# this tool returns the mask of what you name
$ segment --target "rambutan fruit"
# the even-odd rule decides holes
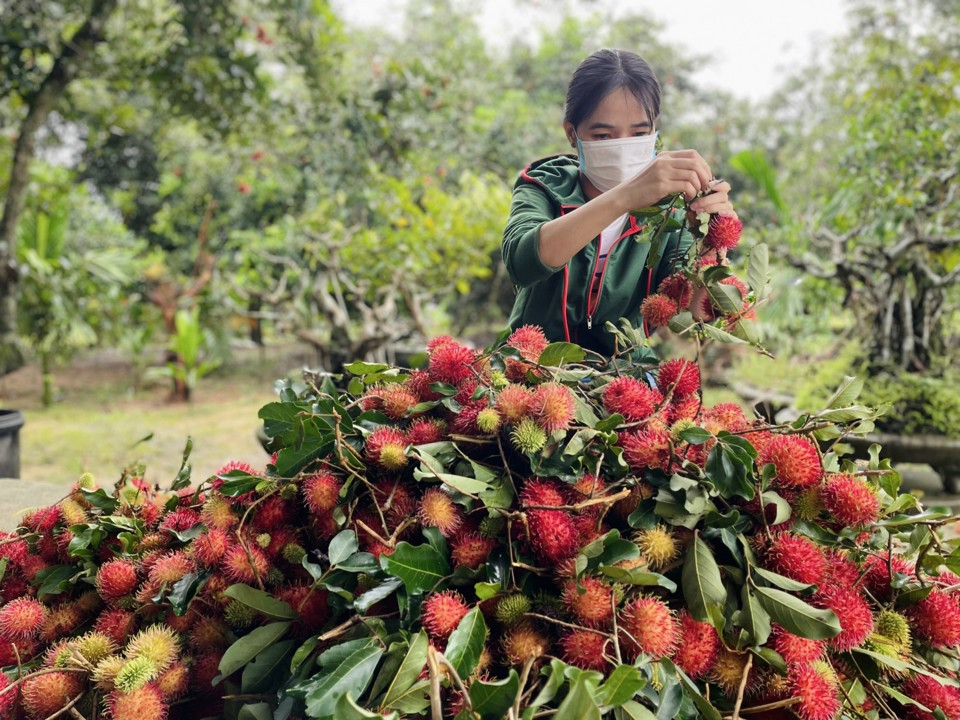
[[[550,647],[550,640],[538,628],[528,621],[522,621],[507,628],[504,632],[501,645],[504,658],[507,664],[513,666],[522,666],[529,660],[535,661],[543,657],[548,651]]]
[[[694,619],[687,610],[683,610],[678,614],[679,638],[671,660],[690,677],[696,679],[705,675],[714,664],[720,645],[720,639],[714,627],[706,622],[699,622]]]
[[[610,664],[607,658],[607,646],[610,642],[609,638],[601,634],[587,630],[573,630],[564,633],[559,641],[562,659],[569,664],[587,670],[605,671]]]
[[[200,514],[190,509],[178,509],[164,515],[159,528],[161,531],[166,530],[180,532],[190,529],[201,522]]]
[[[448,337],[442,342],[434,342],[441,338],[435,338],[429,352],[428,370],[433,380],[455,385],[472,376],[472,367],[477,355],[475,351],[462,345]]]
[[[666,326],[669,322],[679,310],[677,303],[673,300],[665,295],[655,293],[646,297],[641,304],[640,312],[644,322],[649,326],[658,327]]]
[[[651,568],[657,570],[662,569],[678,557],[680,549],[674,534],[668,529],[660,525],[640,531],[633,537],[635,542]]]
[[[157,678],[155,683],[163,698],[167,702],[172,702],[184,696],[189,689],[190,675],[190,671],[186,664],[178,661],[173,664],[168,668]]]
[[[495,539],[483,536],[475,532],[462,532],[456,534],[451,541],[451,557],[455,567],[464,567],[475,570],[481,567],[487,560],[491,552],[498,544]]]
[[[530,533],[531,546],[539,561],[552,565],[576,553],[580,547],[580,536],[570,514],[564,511],[556,510],[532,510],[527,512],[527,520]]]
[[[27,676],[21,684],[21,697],[23,706],[30,717],[36,720],[41,720],[57,714],[62,710],[83,691],[83,681],[81,675],[73,672],[53,672],[42,674],[35,674]]]
[[[220,650],[207,650],[196,656],[192,667],[190,688],[200,694],[210,694],[217,691],[213,684],[213,680],[220,674],[219,665],[224,653]]]
[[[673,398],[683,398],[697,393],[700,388],[700,373],[697,364],[681,358],[675,358],[661,363],[658,370],[657,379],[658,389],[666,395],[672,388]]]
[[[554,478],[545,478],[533,477],[525,483],[520,493],[521,506],[525,508],[533,508],[542,507],[555,508],[567,505],[566,486],[560,481]]]
[[[310,510],[315,514],[332,511],[339,502],[342,483],[336,476],[328,472],[318,472],[307,477],[302,484],[302,490],[305,502]]]
[[[774,464],[777,480],[782,486],[793,488],[805,488],[817,484],[823,476],[823,470],[819,454],[813,442],[807,438],[795,435],[782,435],[774,438],[760,452],[758,448],[757,466],[761,469],[768,463]]]
[[[385,426],[375,429],[366,440],[365,449],[365,455],[369,462],[389,471],[397,471],[404,467],[408,461],[404,451],[407,444],[407,440],[403,433],[394,428]]]
[[[42,536],[49,535],[55,526],[61,519],[61,511],[59,506],[55,505],[51,505],[37,509],[24,515],[20,524],[24,527],[28,528],[38,533]]]
[[[825,642],[801,637],[794,634],[775,624],[771,638],[773,649],[782,656],[788,666],[806,665],[823,658],[826,650]]]
[[[0,639],[13,642],[32,640],[37,637],[48,617],[49,612],[46,606],[35,598],[23,597],[9,602],[0,609]]]
[[[25,540],[17,539],[15,533],[5,532],[0,532],[0,558],[6,558],[8,561],[8,566],[13,565],[19,566],[27,556],[29,552],[28,544]]]
[[[837,679],[829,667],[823,668],[817,663],[791,667],[789,677],[792,694],[800,699],[799,703],[793,707],[794,712],[803,720],[833,720],[841,708]]]
[[[542,328],[538,326],[525,325],[513,331],[504,344],[517,349],[525,360],[537,361],[543,351],[549,344]]]
[[[120,667],[113,679],[114,687],[121,692],[126,693],[133,692],[155,678],[159,673],[158,669],[152,660],[146,657],[138,657],[127,661]]]
[[[736,215],[713,214],[710,219],[708,230],[703,240],[704,246],[710,250],[719,251],[725,251],[735,248],[739,241],[742,230],[742,223]]]
[[[498,621],[506,625],[514,624],[521,621],[526,613],[530,611],[532,606],[529,598],[523,594],[518,593],[505,596],[498,600],[495,610],[495,616]]]
[[[101,565],[97,572],[96,579],[96,586],[100,595],[108,605],[116,606],[135,592],[139,581],[136,564],[130,560],[117,558]]]
[[[866,600],[854,587],[828,586],[821,588],[813,600],[814,604],[822,608],[830,609],[836,614],[842,631],[827,641],[832,649],[842,652],[861,646],[873,630],[873,616],[869,605]]]
[[[470,609],[460,593],[452,590],[430,593],[421,605],[421,622],[431,639],[439,641],[445,641],[457,626]]]
[[[904,613],[909,619],[916,637],[925,641],[936,648],[949,648],[960,645],[960,596],[953,592],[947,592],[935,587],[927,596],[915,604],[905,609]]]
[[[478,412],[476,419],[476,426],[481,433],[491,435],[497,433],[500,428],[502,419],[497,410],[491,407],[485,407]]]
[[[715,421],[721,429],[731,432],[738,432],[744,430],[749,427],[749,422],[746,417],[743,409],[735,403],[720,403],[711,407],[705,411],[705,415],[711,420]],[[753,435],[749,435],[745,437],[750,440]]]
[[[844,551],[834,548],[827,548],[824,553],[827,563],[825,583],[853,587],[859,583],[860,575],[860,569]]]
[[[249,584],[256,584],[258,578],[265,576],[269,569],[269,564],[265,555],[259,548],[252,546],[245,548],[238,544],[232,546],[225,552],[221,565],[223,571],[232,581]]]
[[[613,609],[613,590],[608,584],[593,576],[585,575],[578,580],[574,579],[567,580],[563,585],[560,597],[566,610],[577,619],[580,623],[589,627],[603,627],[612,619]]]
[[[461,526],[463,519],[461,511],[448,494],[438,487],[432,487],[425,491],[420,501],[418,516],[424,527],[436,527],[444,537],[451,537]]]
[[[103,612],[94,623],[93,630],[108,637],[118,646],[123,646],[136,628],[136,617],[133,612],[120,609],[108,609]]]
[[[434,381],[429,372],[421,369],[416,369],[411,372],[410,376],[404,383],[409,390],[417,397],[419,402],[429,402],[437,400],[442,396],[429,387]]]
[[[960,717],[960,689],[949,685],[942,684],[935,678],[917,673],[904,682],[900,689],[905,694],[917,702],[932,710],[939,708],[948,720],[955,720]],[[935,716],[913,705],[905,705],[904,708],[909,715],[916,720],[932,720]]]
[[[129,659],[141,657],[149,659],[156,666],[157,670],[161,672],[171,665],[178,657],[179,651],[179,639],[173,630],[162,624],[154,624],[136,633],[129,641],[124,651],[124,655]]]
[[[638,473],[648,469],[667,469],[670,463],[670,451],[671,445],[669,432],[665,430],[653,429],[622,432],[619,437],[623,452],[623,456],[632,471]]]
[[[251,626],[257,618],[257,613],[252,607],[234,600],[229,602],[224,609],[224,619],[230,626],[236,630],[242,630]]]
[[[411,408],[419,403],[419,399],[416,394],[403,384],[392,383],[383,387],[380,391],[380,408],[384,414],[395,420],[403,419]]]
[[[82,505],[71,498],[67,498],[60,502],[60,511],[64,526],[67,527],[88,522],[89,516],[86,510]]]
[[[36,581],[38,573],[51,567],[51,563],[39,555],[31,554],[24,558],[21,564],[21,571],[24,578],[33,584]]]
[[[216,528],[212,528],[196,537],[191,546],[192,556],[201,567],[212,568],[217,566],[223,558],[233,541],[226,531]]]
[[[650,387],[645,383],[631,376],[623,376],[613,380],[605,386],[603,390],[602,401],[605,408],[611,414],[617,413],[623,416],[628,422],[638,422],[649,418],[663,401],[663,396],[659,391]]]
[[[485,434],[480,429],[477,423],[480,413],[487,409],[487,404],[486,400],[471,400],[467,399],[461,406],[459,411],[453,418],[450,424],[450,433],[453,435],[466,435],[473,436]]]
[[[872,524],[878,519],[880,508],[879,498],[876,493],[864,479],[846,473],[828,475],[820,490],[820,495],[823,505],[838,523],[844,526],[859,526]]]
[[[194,624],[188,636],[188,642],[191,648],[201,653],[213,650],[224,650],[230,643],[229,634],[230,630],[220,617],[200,616]]]
[[[299,617],[293,628],[295,634],[306,635],[318,632],[330,618],[330,610],[327,591],[304,583],[291,585],[284,588],[276,594],[279,599],[289,604]]]
[[[213,529],[228,530],[238,524],[239,520],[229,502],[222,497],[217,495],[213,495],[205,501],[201,511],[201,519],[208,528]]]
[[[75,603],[67,602],[59,605],[50,610],[39,633],[38,638],[41,642],[50,643],[69,635],[84,621],[84,615]]]
[[[776,534],[765,555],[765,565],[768,569],[791,578],[799,582],[820,585],[824,583],[827,570],[827,561],[822,549],[806,537],[786,532]]]
[[[657,289],[657,293],[666,296],[675,302],[678,307],[683,308],[687,307],[690,301],[693,288],[689,279],[681,272],[677,272],[665,278],[660,284]]]
[[[510,383],[496,395],[494,406],[507,423],[514,424],[518,422],[530,412],[533,394],[528,388],[523,385]]]
[[[572,485],[571,490],[577,494],[580,498],[592,498],[602,496],[606,488],[606,484],[603,478],[588,472],[583,475]]]
[[[439,418],[423,418],[413,422],[407,430],[407,440],[410,445],[419,445],[428,444],[441,441],[445,439],[447,434],[447,425],[445,421]]]
[[[905,649],[909,648],[911,640],[911,629],[906,617],[892,610],[883,609],[877,614],[874,624],[874,633]]]
[[[747,662],[750,655],[747,651],[739,652],[732,651],[720,646],[712,667],[707,675],[709,682],[717,686],[730,698],[736,697],[744,674],[747,670]],[[748,692],[751,688],[755,688],[757,683],[757,672],[756,665],[752,665],[749,670],[746,687]]]
[[[377,503],[386,518],[387,523],[395,526],[400,524],[410,517],[416,516],[419,508],[419,500],[416,487],[407,482],[396,479],[384,479],[374,484],[373,491]]]
[[[15,710],[20,700],[20,690],[18,686],[11,689],[12,682],[5,673],[0,672],[0,717],[7,718],[16,718]]]
[[[512,444],[518,450],[526,454],[531,454],[537,452],[543,448],[546,443],[547,438],[547,434],[537,423],[532,417],[525,416],[517,423],[510,436]]]
[[[91,674],[91,679],[98,689],[104,692],[112,692],[115,688],[114,681],[121,668],[127,663],[127,660],[118,655],[110,655],[103,659],[95,665],[93,672]]]
[[[542,428],[549,433],[554,431],[567,429],[574,417],[575,405],[574,396],[568,387],[560,383],[548,382],[539,385],[533,393],[530,405],[530,411]]]
[[[74,655],[78,655],[88,664],[94,666],[104,659],[117,651],[118,646],[111,637],[101,632],[91,631],[69,642]],[[77,658],[73,658],[70,663],[75,664]]]
[[[110,720],[143,720],[147,718],[154,720],[165,720],[170,706],[164,701],[162,693],[156,685],[151,682],[129,693],[120,692],[115,690],[106,697],[105,702]]]
[[[286,500],[277,493],[265,498],[256,506],[253,516],[253,525],[259,530],[271,532],[275,529],[292,524],[296,518],[296,507],[294,503]]]
[[[621,647],[634,662],[641,654],[645,654],[656,660],[668,655],[673,652],[680,635],[677,621],[668,606],[657,598],[650,596],[640,596],[624,606],[620,614],[619,626]]]
[[[196,571],[196,566],[192,559],[183,551],[174,551],[159,558],[150,569],[148,580],[150,584],[158,586],[165,584],[169,587],[181,579],[187,574]]]

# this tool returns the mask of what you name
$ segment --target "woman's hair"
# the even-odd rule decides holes
[[[575,70],[567,89],[564,120],[576,127],[589,115],[611,91],[625,87],[635,96],[652,122],[658,117],[660,108],[660,85],[650,65],[637,54],[629,51],[613,49],[600,49],[584,59]]]

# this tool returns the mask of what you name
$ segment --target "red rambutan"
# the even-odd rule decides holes
[[[674,358],[660,364],[657,379],[658,387],[662,393],[666,393],[672,388],[673,398],[683,398],[697,393],[700,388],[700,373],[697,364],[681,358]]]
[[[117,558],[101,565],[96,575],[96,586],[100,595],[108,605],[115,605],[124,598],[133,594],[138,584],[138,576],[136,564],[130,560]]]
[[[750,425],[742,408],[735,403],[720,403],[713,406],[705,411],[704,415],[718,424],[719,428],[731,432],[736,432],[744,430]],[[754,435],[748,435],[746,439],[750,440]]]
[[[166,583],[168,588],[188,574],[195,571],[196,567],[192,559],[182,551],[175,551],[159,557],[149,570],[148,583],[159,586]]]
[[[730,215],[715,214],[710,217],[709,227],[703,241],[705,247],[717,251],[724,251],[732,249],[737,246],[742,230],[742,223],[736,215]]]
[[[610,414],[618,413],[630,422],[637,422],[649,418],[663,400],[662,394],[645,383],[631,376],[623,376],[612,381],[605,386],[603,392],[603,405]]]
[[[451,590],[428,594],[421,606],[421,622],[431,639],[442,641],[446,640],[470,609],[459,592]]]
[[[279,599],[289,604],[298,615],[299,619],[294,626],[294,631],[300,635],[308,635],[318,632],[325,624],[330,617],[330,612],[326,590],[315,588],[305,583],[292,585],[282,589],[278,594]]]
[[[913,565],[902,555],[883,553],[881,555],[869,555],[863,563],[865,571],[863,575],[863,583],[866,590],[874,597],[884,602],[890,598],[892,589],[891,584],[895,579],[896,574],[911,575],[914,571]]]
[[[156,681],[156,685],[162,696],[165,701],[170,702],[174,701],[185,695],[189,688],[190,680],[190,670],[184,662],[177,661],[159,675]],[[147,720],[145,715],[143,720]]]
[[[670,654],[675,648],[679,635],[679,626],[673,614],[667,605],[657,598],[649,596],[641,596],[625,605],[621,612],[619,623],[621,646],[633,661],[642,653],[649,655],[652,659],[658,659]]]
[[[757,466],[762,469],[766,464],[772,463],[776,471],[776,478],[782,486],[794,488],[804,488],[817,484],[823,476],[822,464],[816,447],[811,440],[795,435],[783,435],[773,438],[762,450],[758,450]]]
[[[169,530],[179,532],[187,530],[201,522],[201,518],[199,514],[193,510],[184,508],[185,509],[178,509],[165,515],[160,525],[160,530]]]
[[[296,516],[296,505],[285,499],[279,494],[274,494],[264,499],[257,505],[254,513],[253,524],[258,530],[270,532],[277,528],[288,526],[294,523]]]
[[[198,536],[191,545],[191,551],[193,556],[200,565],[207,568],[212,568],[218,565],[233,542],[229,534],[222,529],[212,528]]]
[[[775,624],[771,638],[773,649],[782,656],[788,666],[807,665],[823,658],[826,647],[823,641],[809,639],[798,636]]]
[[[22,703],[30,717],[40,720],[55,715],[79,695],[83,690],[84,685],[80,675],[76,673],[66,672],[53,672],[28,676],[21,685],[21,693]],[[125,718],[117,720],[128,720]]]
[[[380,392],[381,404],[381,410],[389,417],[396,420],[402,419],[406,416],[409,409],[418,404],[419,398],[413,391],[403,384],[392,383],[383,387]]]
[[[405,385],[415,394],[419,402],[428,402],[438,400],[441,396],[430,388],[430,384],[434,382],[430,374],[425,370],[418,369],[412,371],[409,378],[405,381]]]
[[[531,543],[534,552],[540,561],[549,564],[554,564],[576,553],[580,547],[580,535],[572,518],[568,512],[556,510],[531,510],[527,514]]]
[[[121,646],[125,645],[127,640],[137,627],[137,621],[134,613],[119,609],[108,609],[103,612],[94,623],[93,630],[109,637],[116,645]]]
[[[564,661],[581,669],[603,671],[607,669],[609,662],[606,657],[606,649],[610,640],[603,635],[587,630],[573,630],[564,634],[559,641]]]
[[[574,418],[575,404],[574,397],[570,389],[559,383],[548,382],[538,386],[533,394],[530,405],[530,411],[542,428],[548,432],[566,429]]]
[[[387,470],[394,471],[398,470],[405,466],[408,461],[404,451],[407,444],[407,439],[401,431],[391,427],[380,427],[373,431],[367,439],[365,446],[365,455],[371,463]]]
[[[905,694],[919,703],[932,710],[939,707],[948,720],[955,720],[960,717],[960,689],[949,685],[942,684],[932,677],[926,675],[916,674],[905,681],[900,689]],[[916,720],[933,720],[933,715],[922,710],[915,706],[906,705],[904,708],[909,715]]]
[[[822,549],[811,540],[803,536],[785,532],[776,534],[765,555],[765,564],[768,569],[791,578],[799,582],[813,584],[820,586],[824,584],[827,570],[827,561]]]
[[[584,625],[591,627],[600,627],[605,625],[611,620],[613,611],[613,589],[601,580],[591,576],[583,576],[579,580],[571,579],[564,583],[561,594],[561,601],[568,612]]]
[[[334,475],[327,472],[319,472],[307,477],[302,484],[302,490],[306,504],[314,514],[318,514],[332,510],[339,503],[339,494],[342,488],[342,482]]]
[[[679,309],[677,303],[673,300],[665,295],[655,293],[646,297],[641,304],[640,311],[644,322],[648,325],[654,327],[659,327],[666,326],[669,322],[677,313]]]
[[[533,394],[527,387],[517,384],[509,384],[498,393],[495,403],[495,408],[508,423],[516,423],[530,412]]]
[[[442,336],[431,341],[432,346],[428,346],[429,350],[429,359],[428,366],[430,375],[434,380],[455,385],[472,376],[472,366],[477,356],[475,351],[462,345],[448,337]]]
[[[543,350],[547,347],[549,343],[542,329],[538,326],[527,325],[516,329],[512,333],[507,339],[505,344],[518,350],[523,358],[527,360],[534,361],[538,360]]]
[[[456,567],[465,567],[475,570],[482,566],[487,560],[492,550],[496,547],[497,543],[495,539],[483,536],[474,532],[460,532],[451,541],[451,557]]]
[[[15,599],[0,608],[0,639],[15,642],[32,640],[37,637],[48,617],[49,612],[46,606],[38,600],[27,597]]]
[[[873,616],[868,602],[854,587],[828,586],[820,589],[813,601],[815,605],[832,610],[837,616],[841,629],[840,633],[827,641],[832,649],[843,652],[859,646],[865,641],[873,629]]]
[[[486,434],[479,428],[478,419],[481,412],[488,408],[487,400],[470,400],[461,405],[460,411],[454,416],[450,426],[450,434],[475,436]]]
[[[534,477],[527,481],[520,493],[520,499],[522,507],[527,508],[545,507],[552,508],[563,506],[567,504],[567,487],[560,481],[553,478],[544,478]]]
[[[254,546],[243,547],[238,544],[230,547],[225,554],[221,566],[224,573],[231,579],[238,583],[255,584],[258,578],[263,578],[269,570],[269,564],[267,558],[261,550]]]
[[[904,613],[911,621],[911,626],[915,635],[938,648],[948,648],[960,645],[960,596],[953,592],[947,592],[935,587],[926,597],[906,609]]]
[[[7,718],[12,718],[16,717],[15,708],[18,704],[20,699],[20,692],[19,688],[8,690],[12,683],[8,676],[4,673],[0,673],[0,717]]]
[[[839,524],[846,526],[856,526],[873,524],[878,519],[880,507],[878,496],[867,482],[861,478],[845,473],[829,475],[822,487],[820,496],[823,505]]]
[[[666,469],[670,462],[670,436],[668,431],[656,429],[646,429],[626,432],[620,434],[620,444],[623,448],[623,456],[633,472],[638,473],[648,469]]]
[[[448,494],[438,487],[433,487],[425,491],[421,499],[418,516],[422,524],[426,527],[436,527],[444,537],[451,537],[461,526],[463,519],[461,511]]]
[[[715,629],[709,623],[696,621],[687,610],[683,610],[678,614],[679,630],[679,637],[675,652],[672,657],[673,662],[689,676],[695,679],[701,677],[709,671],[715,661],[720,645],[720,639]]]
[[[410,445],[422,445],[441,441],[445,439],[447,434],[447,425],[442,419],[436,418],[424,418],[413,422],[407,430],[407,440]]]
[[[220,674],[219,665],[224,653],[218,649],[212,649],[200,653],[195,659],[191,671],[190,686],[192,690],[202,694],[211,694],[218,691],[213,685],[214,679]]]
[[[680,271],[669,276],[662,281],[657,289],[657,293],[666,296],[675,302],[678,307],[683,308],[688,307],[692,293],[692,285],[689,279]]]
[[[837,680],[833,677],[825,677],[813,664],[794,667],[790,673],[789,677],[792,694],[800,698],[800,702],[792,708],[802,720],[832,720],[840,710],[841,704],[838,694]]]
[[[504,657],[507,663],[512,666],[522,666],[529,660],[539,660],[548,652],[550,645],[549,639],[536,627],[532,623],[522,621],[511,626],[505,631],[501,645]]]
[[[577,481],[572,487],[573,491],[583,498],[591,498],[603,495],[606,485],[602,477],[590,473],[586,473],[577,480]]]
[[[116,690],[107,695],[105,700],[110,720],[143,720],[147,718],[154,720],[165,720],[169,707],[164,700],[162,692],[155,683],[148,683],[129,693],[124,693]]]

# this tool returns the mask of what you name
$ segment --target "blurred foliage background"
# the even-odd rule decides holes
[[[238,345],[296,344],[309,350],[312,365],[334,373],[354,358],[392,361],[440,332],[485,344],[502,329],[514,295],[498,255],[513,180],[524,165],[541,155],[568,151],[560,128],[565,84],[579,60],[602,45],[636,49],[656,68],[664,89],[661,135],[666,148],[696,147],[737,190],[736,203],[745,225],[744,251],[760,240],[774,248],[773,299],[760,313],[773,359],[724,347],[706,354],[706,375],[716,391],[748,402],[763,396],[796,408],[816,406],[846,374],[867,377],[866,399],[894,402],[887,429],[960,436],[958,281],[960,277],[960,7],[955,0],[847,0],[851,28],[761,105],[695,84],[692,72],[705,61],[663,41],[662,28],[645,17],[619,22],[570,14],[534,44],[517,42],[504,52],[487,47],[469,4],[452,0],[410,0],[402,33],[380,33],[348,28],[326,0],[7,0],[0,17],[0,375],[34,363],[42,369],[44,403],[54,402],[54,372],[90,347],[122,349],[131,364],[131,386],[160,377],[175,398],[188,399],[197,384],[222,371]]]

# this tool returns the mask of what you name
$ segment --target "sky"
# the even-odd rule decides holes
[[[591,5],[596,8],[621,8],[633,13],[647,14],[665,25],[664,40],[683,48],[687,53],[708,55],[711,59],[694,77],[699,84],[727,90],[742,98],[758,101],[769,96],[792,69],[807,63],[817,45],[841,34],[847,26],[844,0],[803,0],[799,2],[779,2],[775,0],[681,0],[677,2],[662,0],[595,0]],[[558,14],[550,9],[562,4],[556,0],[474,0],[472,4],[479,11],[481,28],[491,45],[504,44],[520,33],[527,37]],[[402,26],[404,0],[333,0],[332,4],[339,16],[352,25],[381,28]]]

